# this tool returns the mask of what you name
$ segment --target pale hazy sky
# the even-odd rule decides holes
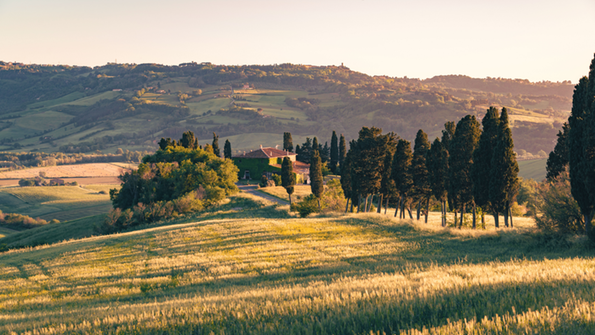
[[[470,0],[350,0],[332,1],[244,0],[191,1],[185,0],[117,0],[0,0],[0,60],[28,63],[83,65],[91,66],[103,65],[108,62],[177,64],[191,61],[230,65],[287,63],[319,65],[345,65],[353,70],[373,75],[426,78],[436,75],[461,74],[476,77],[498,77],[577,82],[580,77],[586,75],[595,51],[595,0],[504,0],[492,1]]]

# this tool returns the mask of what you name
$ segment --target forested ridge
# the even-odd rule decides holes
[[[335,129],[351,140],[363,126],[380,126],[386,131],[393,131],[410,140],[414,138],[417,129],[424,128],[431,138],[440,134],[443,123],[470,114],[481,118],[489,106],[508,107],[516,148],[528,155],[541,155],[553,149],[556,133],[569,114],[573,85],[569,82],[531,82],[519,79],[486,78],[480,79],[459,75],[437,76],[426,80],[367,75],[353,71],[344,66],[312,66],[291,64],[230,66],[207,63],[186,63],[175,66],[152,64],[109,64],[92,68],[60,65],[34,65],[0,62],[0,134],[0,150],[87,152],[102,150],[114,151],[119,147],[132,150],[156,150],[159,137],[171,137],[188,130],[193,131],[199,139],[207,139],[214,132],[225,138],[239,135],[231,142],[235,150],[256,145],[241,137],[247,134],[280,134],[287,132],[302,136],[322,136],[329,129]]]

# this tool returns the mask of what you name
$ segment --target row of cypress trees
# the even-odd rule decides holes
[[[321,158],[322,163],[326,163],[327,168],[334,174],[338,174],[341,165],[346,154],[346,145],[345,138],[342,133],[339,140],[335,131],[333,131],[331,138],[331,144],[328,148],[328,142],[325,142],[324,147],[315,136],[312,141],[310,138],[306,138],[306,141],[301,146],[296,144],[295,151],[298,155],[296,160],[309,164],[314,151],[318,151]],[[283,139],[283,150],[290,152],[293,152],[293,141],[289,132],[285,132]]]
[[[394,133],[382,134],[382,129],[364,127],[360,130],[358,139],[350,141],[350,148],[341,169],[341,182],[343,190],[352,207],[357,204],[357,211],[369,212],[373,197],[377,195],[377,212],[381,211],[383,204],[386,209],[391,201],[396,207],[395,215],[404,218],[407,212],[413,218],[410,207],[417,204],[417,220],[421,217],[422,207],[425,208],[425,219],[426,223],[430,200],[432,196],[441,203],[442,215],[442,225],[446,226],[446,210],[447,204],[454,213],[457,223],[457,212],[462,214],[458,225],[463,225],[463,215],[470,207],[473,214],[472,227],[476,227],[476,206],[494,214],[495,224],[499,228],[499,213],[503,213],[505,226],[512,226],[512,218],[509,223],[510,206],[518,190],[518,166],[513,149],[513,142],[506,107],[500,114],[497,108],[490,107],[480,125],[475,116],[467,115],[457,123],[447,122],[440,138],[436,138],[431,145],[422,129],[417,132],[412,151],[410,142],[400,138]]]

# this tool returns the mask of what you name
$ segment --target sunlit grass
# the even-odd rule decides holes
[[[0,189],[0,210],[6,213],[16,213],[26,215],[33,217],[40,217],[47,220],[57,219],[61,221],[71,220],[81,218],[87,216],[106,213],[111,209],[111,202],[109,199],[109,189],[117,186],[107,186],[91,187],[88,189],[76,186],[26,187],[9,187]],[[104,194],[97,193],[101,190],[107,191]]]
[[[218,208],[194,218],[194,222],[156,226],[121,234],[70,241],[0,254],[0,332],[17,333],[35,330],[36,334],[75,333],[234,333],[303,333],[368,334],[372,332],[480,333],[525,332],[578,332],[593,329],[595,263],[586,239],[552,239],[532,231],[530,220],[516,220],[517,228],[476,230],[439,227],[439,215],[431,215],[428,224],[414,220],[395,220],[392,215],[353,214],[305,219],[287,218],[275,207],[264,207],[247,195],[241,195]]]
[[[268,187],[260,188],[260,191],[271,195],[284,200],[289,201],[289,197],[285,188],[281,186],[276,186],[272,187]],[[312,193],[310,185],[294,185],[294,192],[292,195],[292,201],[296,201]]]

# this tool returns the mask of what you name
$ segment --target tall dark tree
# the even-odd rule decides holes
[[[339,150],[338,163],[340,167],[342,166],[347,153],[347,151],[345,138],[342,133],[340,136],[339,146]]]
[[[442,135],[441,142],[443,147],[448,151],[450,150],[450,144],[452,140],[454,137],[456,129],[456,123],[452,121],[447,121],[444,126],[445,128],[446,129],[442,130]]]
[[[584,155],[586,172],[585,173],[586,179],[584,180],[585,186],[589,194],[589,200],[592,206],[595,205],[595,58],[591,61],[589,76],[589,81],[587,89],[586,114],[587,114],[584,121]],[[595,241],[595,232],[592,226],[593,212],[590,213],[588,223],[585,219],[585,231],[591,240]]]
[[[296,182],[295,174],[293,172],[293,163],[289,157],[284,157],[282,164],[281,179],[282,177],[282,185],[286,190],[288,194],[290,203],[291,206],[292,200],[291,196],[294,192],[294,186]]]
[[[382,199],[386,199],[385,213],[388,208],[388,204],[391,199],[397,192],[394,181],[392,177],[392,163],[396,149],[396,144],[397,140],[396,137],[393,143],[388,143],[383,164],[383,169],[380,189],[381,199],[380,203],[382,203]],[[378,213],[382,212],[381,211],[381,206],[378,207]]]
[[[226,141],[224,145],[224,157],[227,159],[231,159],[232,157],[232,150],[230,141],[227,138]]]
[[[290,132],[284,132],[283,139],[283,150],[290,152],[293,152],[293,144],[292,137]]]
[[[189,149],[194,149],[198,148],[198,141],[193,132],[192,131],[188,131],[183,133],[182,137],[179,142],[181,146],[182,146]]]
[[[322,165],[320,157],[318,150],[314,150],[312,156],[310,160],[310,166],[309,173],[312,193],[317,197],[318,201],[319,209],[321,209],[320,199],[322,195],[324,188],[322,172]]]
[[[489,200],[495,213],[496,228],[498,225],[498,212],[504,212],[505,226],[509,225],[508,218],[509,220],[510,205],[518,189],[519,184],[518,177],[518,165],[514,151],[514,147],[511,130],[509,126],[507,109],[503,107],[498,128],[498,136],[491,163],[490,174]]]
[[[334,173],[332,174],[336,174],[337,170],[337,166],[339,161],[339,156],[338,139],[335,131],[333,130],[331,138],[330,155],[330,170]]]
[[[441,203],[441,208],[442,226],[446,226],[446,207],[447,193],[448,171],[448,152],[444,147],[439,139],[437,137],[433,143],[432,143],[430,151],[428,155],[427,163],[429,174],[429,180],[433,196]]]
[[[393,159],[391,176],[395,183],[395,187],[399,194],[399,203],[395,212],[395,217],[400,208],[401,211],[401,217],[404,218],[404,210],[409,196],[413,187],[413,181],[410,168],[413,156],[410,142],[402,139],[398,141],[396,150]]]
[[[310,138],[306,138],[306,141],[302,144],[301,148],[300,145],[296,146],[297,160],[304,163],[309,164],[310,164],[310,159],[312,155],[313,142]]]
[[[471,177],[471,170],[473,162],[473,153],[477,145],[481,131],[479,122],[476,120],[475,116],[467,115],[457,123],[455,134],[450,144],[449,159],[449,187],[448,192],[452,194],[453,199],[459,207],[461,215],[460,222],[460,226],[462,226],[464,213],[467,205],[474,205],[473,192],[473,181]],[[475,228],[475,220],[473,223]]]
[[[321,149],[317,139],[317,137],[314,137],[312,141],[312,150],[315,151],[320,151],[320,149]]]
[[[418,202],[417,217],[418,221],[420,218],[420,210],[422,205],[425,205],[427,209],[431,195],[431,191],[429,179],[429,173],[426,160],[430,148],[430,144],[427,137],[427,134],[420,129],[417,133],[414,144],[414,148],[412,162],[410,169],[413,180],[413,188],[412,197]],[[426,216],[425,220],[427,224],[428,215],[426,211]]]
[[[473,194],[476,205],[480,206],[484,210],[489,209],[495,212],[495,210],[491,208],[489,200],[490,174],[493,153],[497,143],[498,137],[499,113],[498,109],[494,107],[490,107],[482,120],[482,132],[479,138],[479,142],[477,148],[473,154],[472,179],[473,177]]]
[[[355,184],[354,189],[358,190],[359,194],[365,198],[367,203],[367,198],[379,192],[382,176],[384,158],[384,154],[389,140],[389,136],[381,134],[382,130],[375,127],[364,127],[359,131],[359,136],[354,149],[355,151],[354,158],[351,163],[352,165],[352,180]],[[368,205],[365,209],[367,212]]]
[[[161,138],[160,143],[159,141],[159,146],[161,150],[165,150],[168,146],[175,146],[172,141],[171,138]],[[174,141],[175,143],[175,140]]]
[[[442,135],[441,142],[443,147],[447,152],[450,156],[449,151],[450,153],[450,144],[455,135],[456,127],[455,122],[451,121],[447,121],[444,126],[446,129],[442,130]],[[453,198],[453,196],[448,190],[450,186],[447,182],[447,199],[449,208],[455,212],[455,222],[456,220],[456,208],[458,207],[458,203],[456,203],[456,198]],[[447,161],[447,172],[450,176],[450,167]]]
[[[350,148],[345,159],[349,161],[349,166],[351,185],[351,194],[352,204],[357,204],[357,212],[359,212],[361,207],[361,192],[359,188],[361,183],[356,177],[356,171],[354,166],[357,162],[359,158],[359,152],[356,139],[349,142],[349,146]]]
[[[549,155],[546,168],[547,173],[546,178],[551,181],[552,180],[565,170],[568,165],[569,161],[568,152],[568,145],[567,141],[569,129],[569,124],[565,122],[561,131],[558,132],[557,137],[558,137],[556,145],[553,151]]]
[[[591,240],[595,240],[595,232],[592,226],[592,222],[594,209],[594,203],[590,198],[590,190],[585,182],[588,178],[589,160],[592,154],[587,150],[590,143],[585,143],[585,138],[587,138],[587,133],[594,130],[589,128],[585,120],[590,119],[590,108],[592,104],[592,97],[589,96],[589,87],[592,80],[595,80],[595,76],[591,78],[583,77],[575,87],[571,114],[568,120],[570,129],[568,135],[567,141],[568,145],[569,169],[572,196],[577,201],[584,219],[585,225],[585,231]]]
[[[218,143],[218,135],[215,135],[217,134],[213,132],[213,139],[212,143],[213,153],[218,157],[220,157],[220,149]]]
[[[328,145],[328,142],[325,142],[325,145],[319,149],[322,163],[328,163],[330,158],[330,149]]]
[[[346,213],[348,209],[349,202],[351,199],[351,206],[353,209],[354,201],[354,195],[352,191],[351,169],[350,158],[349,153],[345,159],[344,158],[343,164],[341,168],[341,185],[344,195],[347,200],[346,209]]]

